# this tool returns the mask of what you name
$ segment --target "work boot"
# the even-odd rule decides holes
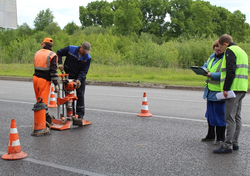
[[[205,138],[201,139],[202,143],[203,142],[213,141],[215,139],[215,135],[214,126],[211,126],[208,122],[208,132]]]

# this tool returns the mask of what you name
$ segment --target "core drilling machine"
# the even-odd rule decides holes
[[[60,88],[60,82],[59,85],[59,90],[60,90],[57,94],[57,103],[58,107],[57,112],[58,119],[51,119],[52,121],[51,129],[63,130],[72,128],[73,124],[74,125],[82,126],[91,124],[91,122],[84,119],[80,119],[79,120],[78,115],[73,115],[73,105],[74,101],[78,99],[75,95],[74,91],[75,91],[77,87],[77,83],[75,80],[69,79],[68,78],[69,74],[65,74],[63,73],[58,75],[61,79],[62,84],[62,88]],[[66,106],[66,116],[64,115],[65,111],[64,107]],[[61,107],[62,105],[62,109],[61,111]]]

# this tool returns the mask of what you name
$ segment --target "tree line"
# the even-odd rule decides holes
[[[242,42],[246,40],[245,38],[249,35],[250,30],[249,25],[246,21],[246,16],[238,10],[232,13],[225,8],[211,5],[210,2],[199,0],[141,0],[114,0],[113,2],[99,1],[90,2],[86,7],[82,6],[79,7],[80,18],[79,18],[83,28],[89,26],[113,27],[115,34],[127,35],[135,33],[139,35],[143,32],[152,34],[156,36],[164,39],[164,41],[169,41],[177,38],[181,36],[190,37],[195,37],[204,35],[206,36],[210,36],[214,35],[219,36],[226,33],[233,36],[237,42]]]
[[[92,45],[92,62],[101,64],[112,65],[141,65],[149,67],[165,67],[186,68],[191,65],[203,65],[212,52],[212,43],[222,34],[227,33],[233,36],[234,40],[250,55],[249,32],[249,24],[245,22],[245,15],[238,11],[231,13],[227,9],[210,5],[210,3],[205,1],[179,0],[117,0],[110,3],[105,1],[95,1],[90,3],[85,7],[79,6],[79,18],[82,26],[78,26],[73,22],[69,22],[62,30],[54,20],[53,12],[48,9],[39,12],[34,21],[34,29],[30,28],[27,23],[22,24],[16,29],[8,30],[2,28],[0,32],[0,63],[33,63],[33,58],[36,51],[40,49],[43,38],[48,37],[52,37],[54,41],[53,52],[68,45],[79,45],[84,41],[89,41]],[[165,20],[169,17],[170,21]]]

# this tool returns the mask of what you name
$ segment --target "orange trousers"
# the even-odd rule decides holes
[[[51,81],[48,81],[42,78],[36,77],[38,76],[33,76],[33,85],[36,98],[36,99],[38,103],[38,97],[40,97],[44,100],[42,102],[46,104],[47,105],[48,105],[48,101],[50,92]]]

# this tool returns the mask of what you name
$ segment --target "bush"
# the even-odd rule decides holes
[[[15,30],[3,31],[0,34],[0,50],[1,48],[0,59],[0,63],[33,63],[33,57],[37,50],[41,49],[41,45],[40,45],[45,37],[51,37],[54,41],[53,47],[52,49],[54,52],[69,45],[73,45],[80,46],[82,42],[87,41],[91,43],[92,47],[91,54],[93,63],[115,66],[136,65],[141,66],[165,68],[186,68],[193,65],[202,66],[213,52],[212,47],[213,42],[218,38],[216,37],[195,37],[197,38],[189,37],[180,37],[177,41],[162,42],[164,39],[156,38],[153,34],[143,33],[139,36],[135,35],[125,36],[121,36],[113,35],[112,28],[106,29],[98,27],[89,27],[82,30],[79,29],[74,31],[73,35],[69,35],[66,31],[59,31],[51,35],[44,31],[40,31],[36,32],[30,36],[26,35],[19,36]],[[250,43],[239,43],[239,46],[243,48],[249,56],[250,54]]]

